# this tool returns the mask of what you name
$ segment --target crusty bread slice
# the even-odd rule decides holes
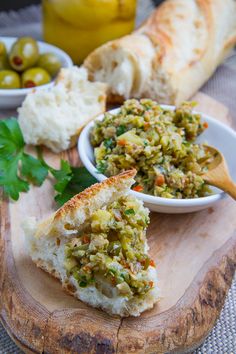
[[[130,299],[119,294],[112,289],[109,290],[115,295],[109,298],[93,284],[84,288],[80,287],[74,277],[68,274],[64,266],[65,252],[65,244],[75,236],[84,226],[89,220],[94,212],[112,203],[128,193],[130,188],[134,181],[135,170],[131,170],[105,180],[104,182],[96,184],[74,197],[61,208],[46,220],[37,225],[36,220],[32,217],[25,222],[24,227],[28,249],[33,261],[41,268],[56,277],[62,282],[63,288],[79,299],[92,306],[101,308],[110,314],[124,316],[138,316],[144,311],[153,307],[158,298],[157,277],[154,265],[148,267],[146,271],[146,277],[147,281],[152,283],[153,287],[146,293],[144,297],[137,296]],[[143,206],[142,201],[137,201],[142,208]],[[149,249],[146,243],[145,248],[145,253]]]

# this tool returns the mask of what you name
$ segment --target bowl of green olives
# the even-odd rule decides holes
[[[73,65],[71,58],[62,50],[52,45],[34,39],[30,37],[23,37],[19,38],[11,37],[0,37],[0,108],[4,109],[9,108],[15,108],[19,106],[30,91],[35,90],[47,89],[52,86],[57,75],[61,68],[67,68]]]

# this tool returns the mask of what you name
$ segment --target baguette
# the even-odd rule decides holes
[[[27,246],[32,259],[36,265],[60,280],[65,290],[84,302],[94,307],[99,307],[112,315],[129,316],[139,316],[141,312],[153,307],[154,303],[158,300],[158,293],[156,271],[152,262],[143,269],[137,260],[130,261],[129,255],[132,250],[126,245],[128,254],[118,261],[119,256],[116,248],[114,257],[112,246],[120,243],[113,240],[117,232],[118,238],[124,241],[127,233],[134,243],[139,243],[141,256],[148,260],[148,248],[145,235],[145,226],[140,234],[142,222],[140,216],[148,217],[148,210],[144,208],[142,202],[126,195],[134,181],[135,171],[128,171],[92,186],[74,197],[55,213],[46,220],[37,225],[36,220],[30,217],[24,225]],[[129,208],[133,205],[139,223],[135,227],[135,219],[129,215],[121,214],[118,208],[123,202]],[[115,207],[114,215],[118,214],[118,224],[122,227],[117,231],[112,220],[106,222],[113,203]],[[150,289],[136,291],[135,284],[150,284]],[[87,281],[92,271],[94,281]],[[87,235],[85,244],[79,243]],[[138,234],[142,238],[133,240]],[[126,282],[127,277],[134,283]],[[80,269],[77,262],[81,262]],[[122,225],[123,219],[127,221]],[[98,259],[101,264],[96,263]],[[91,266],[95,262],[94,268]]]
[[[178,105],[192,96],[210,77],[214,72],[219,64],[223,61],[236,42],[236,0],[167,0],[157,8],[143,25],[130,35],[117,40],[111,41],[97,49],[88,56],[84,63],[89,72],[89,78],[94,81],[106,82],[109,86],[108,102],[113,103],[120,103],[129,98],[150,98],[161,103]]]

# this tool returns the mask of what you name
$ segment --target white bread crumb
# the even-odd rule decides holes
[[[87,72],[84,68],[73,67],[69,69],[62,69],[55,85],[51,88],[47,90],[39,90],[33,93],[28,94],[22,105],[18,110],[19,114],[19,124],[21,128],[25,142],[34,145],[44,145],[57,153],[67,149],[76,143],[76,138],[85,124],[92,119],[105,110],[106,92],[106,85],[101,83],[92,83],[88,81]]]

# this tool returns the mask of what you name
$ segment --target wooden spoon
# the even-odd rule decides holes
[[[221,152],[216,149],[216,148],[206,145],[204,145],[205,150],[209,152],[213,157],[213,161],[212,161],[208,164],[206,164],[208,170],[201,176],[204,180],[205,182],[222,190],[228,194],[235,200],[236,200],[236,185],[233,181],[230,175],[227,164],[224,157]]]

